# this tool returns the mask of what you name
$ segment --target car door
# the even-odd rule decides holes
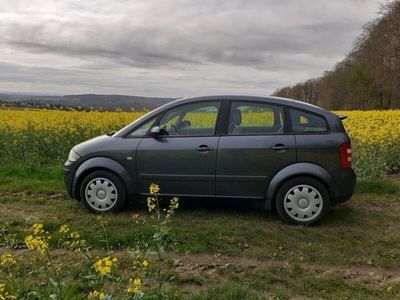
[[[201,196],[215,196],[215,171],[217,147],[219,138],[215,134],[215,130],[221,105],[220,101],[204,101],[193,103],[185,104],[169,109],[155,125],[159,126],[160,134],[144,137],[137,148],[137,169],[140,193],[146,194],[151,183],[159,184],[163,194]]]
[[[263,102],[237,101],[232,101],[229,110],[229,120],[225,135],[221,136],[218,147],[216,174],[216,197],[232,197],[265,198],[267,186],[273,176],[280,170],[296,161],[296,147],[294,135],[286,133],[284,107]]]

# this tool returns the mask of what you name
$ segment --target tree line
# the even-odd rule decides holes
[[[80,106],[74,106],[57,104],[43,103],[39,102],[19,101],[6,101],[0,100],[0,106],[4,108],[16,108],[37,109],[59,110],[70,111],[91,111],[96,110],[92,107],[88,108]],[[97,111],[102,111],[104,110],[100,107]]]
[[[381,7],[378,18],[364,25],[362,34],[356,39],[350,52],[343,61],[339,62],[333,69],[324,73],[321,77],[308,80],[289,87],[282,88],[274,92],[274,96],[291,98],[318,105],[332,110],[345,109],[400,109],[400,0],[396,0]]]
[[[90,107],[82,106],[78,106],[58,104],[57,103],[53,104],[43,102],[17,101],[6,101],[0,100],[0,108],[8,108],[31,109],[43,109],[50,110],[73,111],[77,111],[88,112],[92,111],[103,112],[135,112],[136,110],[133,106],[129,110],[118,107],[111,109],[104,109],[103,107],[99,107],[89,106]],[[140,110],[140,112],[146,112],[151,111],[145,107]]]

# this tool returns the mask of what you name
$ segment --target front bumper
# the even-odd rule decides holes
[[[73,187],[74,170],[73,166],[71,162],[67,161],[64,165],[64,183],[66,190],[68,194],[71,198],[74,198]]]

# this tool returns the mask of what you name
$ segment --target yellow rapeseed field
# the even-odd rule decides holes
[[[22,110],[2,109],[0,113],[0,155],[6,159],[2,161],[16,162],[21,161],[25,163],[39,164],[58,163],[64,161],[70,148],[74,145],[89,138],[119,129],[143,115],[145,112],[88,112],[45,110]],[[343,122],[352,140],[354,156],[354,164],[359,176],[374,176],[392,172],[398,172],[400,167],[400,110],[388,110],[386,111],[341,111],[336,113],[349,115],[347,119]],[[261,114],[243,115],[243,121],[257,122],[257,118],[269,117]],[[200,115],[198,123],[207,122],[205,117]]]
[[[352,141],[353,149],[354,165],[358,175],[363,177],[380,176],[386,174],[400,172],[400,110],[388,110],[384,111],[372,110],[370,111],[345,111],[335,112],[338,114],[344,114],[349,117],[343,122],[348,133]]]

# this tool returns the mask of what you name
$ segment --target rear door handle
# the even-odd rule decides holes
[[[275,151],[279,152],[283,152],[290,149],[289,147],[283,144],[277,144],[275,145],[271,148]]]
[[[206,152],[214,150],[212,149],[214,148],[207,145],[201,145],[196,148],[199,152]]]

